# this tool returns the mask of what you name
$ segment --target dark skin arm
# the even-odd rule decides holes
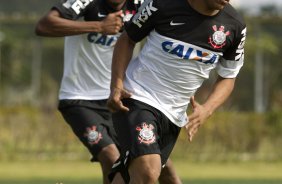
[[[199,128],[213,113],[219,106],[223,104],[230,95],[233,90],[235,82],[235,78],[228,79],[226,78],[219,77],[216,82],[214,86],[213,90],[204,104],[202,104],[202,105],[195,101],[194,97],[191,97],[190,101],[193,111],[189,116],[189,122],[185,127],[186,129],[190,143],[197,132]]]
[[[118,110],[127,111],[130,110],[122,104],[121,99],[125,98],[129,98],[131,94],[127,91],[124,89],[123,82],[126,70],[132,56],[135,45],[135,44],[128,36],[126,32],[123,32],[123,33],[118,40],[115,47],[113,55],[112,67],[111,88],[111,93],[109,97],[108,102],[107,104],[109,109],[113,112],[120,111]]]
[[[37,35],[41,36],[58,37],[75,35],[92,32],[96,32],[104,34],[114,34],[118,33],[122,26],[123,25],[121,17],[122,17],[122,11],[120,11],[113,13],[109,14],[104,20],[100,21],[81,21],[69,20],[61,17],[59,12],[56,10],[51,10],[49,13],[41,18],[36,25],[35,32]]]

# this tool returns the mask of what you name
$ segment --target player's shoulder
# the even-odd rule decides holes
[[[243,17],[232,5],[228,4],[223,10],[223,11],[226,17],[227,15],[227,17],[232,19],[239,25],[237,26],[241,26],[245,27],[246,26],[245,21]]]

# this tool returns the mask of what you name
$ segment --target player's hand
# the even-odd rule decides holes
[[[122,19],[123,15],[123,13],[121,9],[120,11],[108,14],[106,18],[101,21],[101,33],[107,35],[114,34],[118,33],[123,25]]]
[[[128,98],[132,95],[127,91],[125,89],[115,88],[112,91],[111,89],[111,93],[108,99],[107,104],[108,107],[111,112],[116,112],[121,110],[122,111],[130,111],[128,110],[130,109],[125,106],[123,104],[121,100],[121,99]]]
[[[190,102],[191,105],[193,110],[192,114],[189,115],[189,123],[186,125],[185,126],[188,136],[189,141],[192,142],[193,138],[196,134],[197,133],[200,126],[209,118],[210,114],[210,112],[202,105],[201,105],[197,102],[196,102],[194,97],[195,96],[191,97]]]

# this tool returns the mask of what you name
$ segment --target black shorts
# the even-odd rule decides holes
[[[118,145],[116,135],[112,122],[112,117],[110,112],[106,106],[106,100],[60,100],[58,108],[65,120],[70,126],[75,134],[80,140],[89,150],[93,157],[90,161],[97,161],[97,156],[101,149],[111,144],[116,144],[118,148]]]
[[[121,112],[113,113],[113,119],[114,127],[117,133],[121,151],[121,158],[115,163],[123,163],[121,164],[115,164],[113,167],[112,172],[113,176],[116,172],[121,172],[123,177],[127,169],[129,162],[133,159],[140,156],[148,154],[158,154],[161,156],[161,160],[162,164],[165,164],[171,153],[179,135],[181,128],[172,123],[165,115],[158,110],[146,104],[136,100],[128,98],[130,99],[123,99],[123,104],[131,110],[128,112]]]

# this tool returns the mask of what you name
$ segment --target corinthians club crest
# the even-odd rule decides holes
[[[136,14],[136,11],[133,10],[133,11],[126,10],[123,17],[123,22],[128,22],[132,17],[132,16]]]
[[[138,140],[140,141],[140,145],[142,143],[144,143],[148,145],[153,143],[157,140],[156,139],[155,135],[153,131],[154,127],[152,124],[148,124],[144,122],[141,126],[137,126],[136,129],[138,132],[139,130]]]
[[[97,128],[96,126],[92,126],[92,127],[86,129],[87,133],[84,134],[85,137],[87,137],[89,144],[93,145],[98,143],[102,138],[102,134],[96,130]]]
[[[213,35],[209,37],[209,44],[211,44],[213,48],[218,49],[222,48],[226,43],[226,37],[230,35],[230,31],[226,31],[225,33],[225,28],[224,26],[220,26],[219,28],[215,25],[212,27],[214,31]]]

